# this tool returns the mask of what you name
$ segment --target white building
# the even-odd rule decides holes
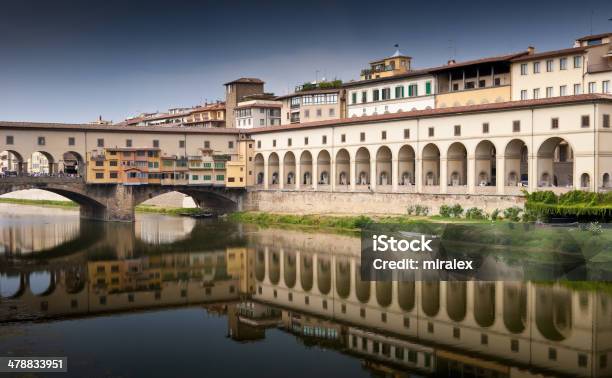
[[[257,99],[240,102],[234,110],[235,122],[235,126],[238,128],[247,129],[272,126],[281,125],[281,114],[282,102],[278,101]]]

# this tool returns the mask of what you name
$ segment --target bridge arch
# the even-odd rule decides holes
[[[54,292],[56,287],[56,278],[54,272],[46,271],[35,271],[29,274],[29,284],[30,290],[33,295],[40,296],[46,296]]]
[[[350,154],[346,149],[342,148],[337,152],[336,157],[336,184],[342,186],[346,186],[350,185],[350,179],[351,181],[350,172]]]
[[[317,156],[317,181],[319,185],[330,185],[331,158],[329,152],[326,150],[321,150]]]
[[[467,283],[464,281],[448,281],[446,288],[446,302],[447,312],[450,319],[456,322],[464,321],[467,311]]]
[[[312,289],[313,285],[313,259],[312,255],[308,254],[302,254],[300,261],[300,282],[303,290],[308,292]]]
[[[5,172],[13,172],[18,174],[27,171],[27,164],[24,160],[22,155],[18,152],[14,150],[5,150],[0,152],[0,171]]]
[[[366,303],[370,301],[371,281],[362,281],[360,271],[360,265],[356,265],[356,268],[354,273],[355,281],[355,286],[356,296],[358,300],[362,303]]]
[[[351,270],[350,261],[344,259],[336,260],[336,290],[339,296],[344,299],[348,298],[350,293],[351,285]]]
[[[300,171],[301,177],[297,178],[301,183],[305,187],[311,187],[313,182],[312,163],[313,165],[312,155],[310,151],[303,151],[300,157]]]
[[[295,286],[296,282],[297,269],[296,264],[296,257],[294,252],[290,252],[284,251],[283,265],[284,277],[285,284],[287,288],[292,288]]]
[[[331,263],[328,258],[324,258],[319,256],[317,259],[317,280],[318,288],[321,294],[326,295],[330,293],[331,287]]]
[[[378,150],[376,154],[376,170],[377,184],[382,186],[391,185],[393,180],[392,175],[392,153],[389,147],[385,146],[381,146]]]

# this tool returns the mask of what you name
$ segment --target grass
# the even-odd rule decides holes
[[[72,201],[52,200],[19,199],[13,198],[0,198],[0,203],[4,203],[22,205],[26,205],[57,208],[74,209],[79,208],[78,204]],[[184,214],[194,214],[198,213],[202,210],[198,208],[165,208],[149,205],[139,205],[135,207],[136,212],[147,213],[153,213],[176,216]]]

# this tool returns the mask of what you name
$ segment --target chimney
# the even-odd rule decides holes
[[[535,50],[535,47],[531,46],[528,46],[527,50],[529,56],[530,55],[534,54]]]
[[[447,65],[454,65],[456,63],[455,59],[450,59],[449,61],[448,59]]]

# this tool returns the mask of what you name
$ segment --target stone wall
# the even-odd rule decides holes
[[[408,207],[416,205],[427,206],[431,215],[438,214],[439,207],[444,204],[450,205],[459,204],[465,209],[472,207],[480,208],[489,213],[495,209],[501,210],[514,206],[523,207],[524,198],[520,196],[500,195],[469,195],[435,194],[378,193],[357,193],[335,192],[253,190],[248,192],[245,199],[245,210],[284,213],[309,214],[349,214],[356,215],[360,214],[381,215],[406,215]]]

